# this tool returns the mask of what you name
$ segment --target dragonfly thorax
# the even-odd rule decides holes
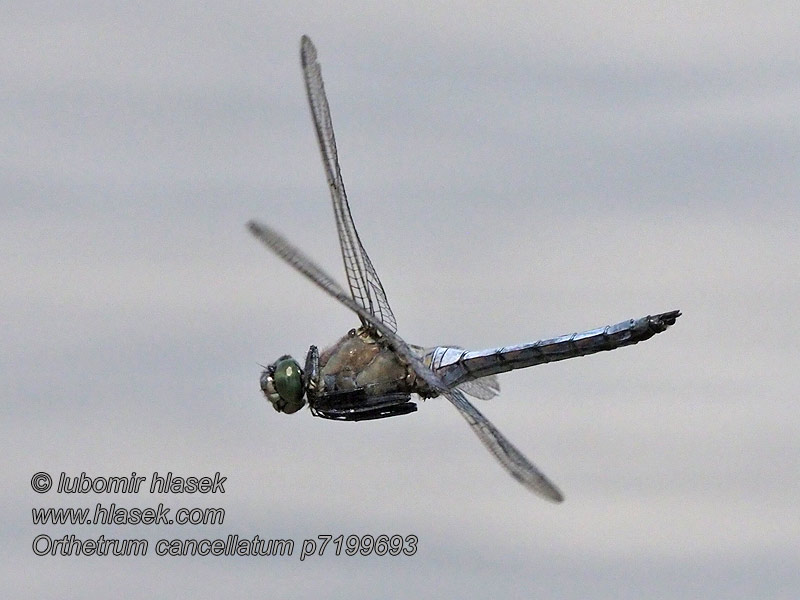
[[[284,355],[265,369],[262,374],[260,383],[263,393],[276,411],[291,414],[301,409],[305,404],[302,372],[298,363],[290,355]]]

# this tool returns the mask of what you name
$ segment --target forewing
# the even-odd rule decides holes
[[[303,36],[301,43],[301,60],[310,107],[332,198],[337,228],[346,274],[352,297],[355,302],[393,331],[396,331],[396,321],[390,307],[382,284],[361,242],[354,224],[341,175],[338,155],[330,112],[315,48],[308,36]],[[362,321],[366,327],[368,323],[362,316]]]
[[[392,349],[409,364],[416,374],[434,390],[447,398],[458,410],[482,442],[512,476],[532,491],[549,500],[560,503],[563,499],[561,492],[468,401],[460,390],[447,388],[438,376],[423,364],[422,359],[394,331],[356,302],[326,273],[300,251],[269,227],[251,221],[248,226],[251,232],[280,257],[311,280],[326,292],[356,313],[384,336]]]

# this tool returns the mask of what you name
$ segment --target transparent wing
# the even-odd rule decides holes
[[[341,249],[347,278],[353,300],[392,331],[396,332],[396,321],[388,302],[383,286],[361,242],[352,218],[340,170],[337,150],[330,112],[315,48],[308,36],[303,36],[301,42],[301,60],[308,98],[331,194]],[[362,323],[368,327],[368,322],[361,316]]]
[[[552,483],[468,401],[459,389],[448,389],[437,375],[423,364],[422,358],[411,349],[393,330],[350,297],[333,279],[301,252],[273,230],[263,225],[251,221],[247,226],[253,234],[285,261],[329,294],[356,313],[385,337],[389,345],[414,371],[431,388],[447,398],[458,410],[481,441],[512,476],[533,492],[551,501],[562,502],[563,496],[556,486]]]
[[[478,379],[466,381],[456,386],[456,388],[469,395],[482,400],[489,400],[497,396],[500,390],[499,381],[496,376],[491,375]]]
[[[500,387],[498,378],[494,375],[489,375],[464,381],[453,386],[453,380],[448,381],[444,371],[440,369],[443,359],[453,351],[467,353],[466,349],[459,346],[448,345],[430,349],[420,349],[420,354],[424,355],[423,360],[426,367],[430,368],[449,386],[458,388],[466,394],[481,400],[489,400],[499,395]],[[451,361],[448,366],[452,365]]]

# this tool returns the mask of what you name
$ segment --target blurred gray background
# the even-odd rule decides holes
[[[15,598],[313,597],[791,598],[800,587],[800,448],[797,233],[800,215],[800,24],[794,3],[615,3],[586,1],[555,5],[295,2],[179,3],[5,3],[0,28],[0,206],[2,444],[4,467],[1,585]],[[407,340],[420,345],[452,343],[474,348],[525,342],[678,308],[685,314],[670,331],[636,347],[504,375],[501,397],[477,406],[567,494],[564,505],[551,505],[530,494],[501,470],[446,401],[428,400],[412,416],[357,424],[276,414],[259,393],[260,366],[287,352],[303,359],[309,344],[329,345],[358,320],[276,259],[246,232],[244,222],[255,217],[276,227],[344,282],[328,193],[303,89],[297,51],[304,32],[318,47],[354,217]],[[417,534],[420,548],[414,557],[351,557],[283,558],[35,557],[30,543],[38,533],[94,538],[223,538],[229,534],[301,540],[323,534]],[[29,480],[35,471],[99,476],[162,473],[228,476],[225,496],[35,494]],[[114,501],[120,506],[220,506],[227,512],[223,526],[33,526],[32,507],[92,506]]]

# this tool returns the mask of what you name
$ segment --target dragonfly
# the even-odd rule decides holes
[[[416,398],[444,397],[451,403],[490,452],[517,481],[536,494],[555,503],[563,501],[563,493],[467,399],[466,394],[486,401],[499,394],[498,373],[610,350],[644,341],[672,326],[681,313],[675,310],[525,344],[471,351],[455,346],[439,346],[428,349],[407,343],[397,334],[397,323],[382,284],[355,227],[342,178],[331,116],[315,46],[307,36],[302,36],[300,57],[308,100],[330,192],[349,291],[345,291],[329,274],[271,227],[255,221],[248,222],[249,231],[279,257],[360,317],[360,324],[322,352],[312,344],[302,366],[288,354],[265,367],[259,380],[262,393],[277,412],[293,415],[307,405],[314,417],[343,421],[365,421],[409,414],[417,410]]]

